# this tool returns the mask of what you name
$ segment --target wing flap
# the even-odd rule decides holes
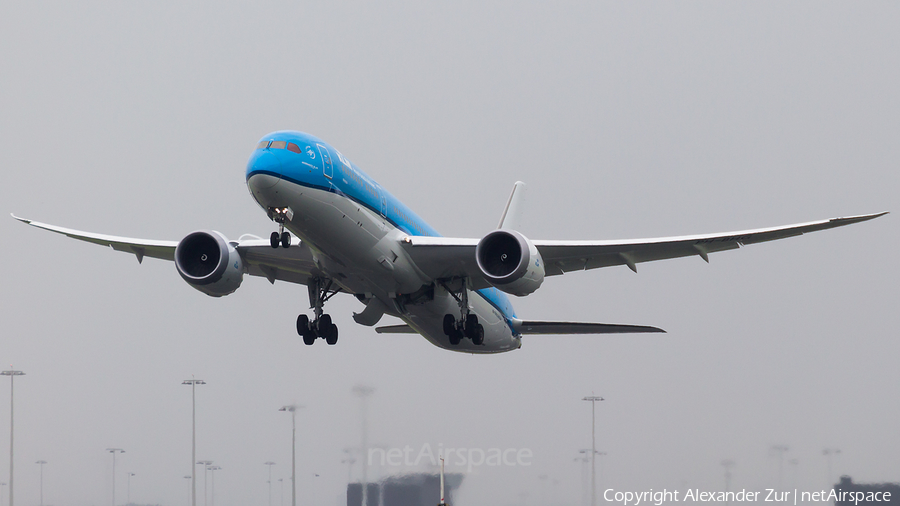
[[[395,325],[376,327],[376,332],[380,334],[417,334],[417,332],[408,325],[404,324]]]
[[[581,335],[604,334],[643,333],[666,333],[658,327],[634,325],[555,321],[533,321],[513,320],[513,327],[519,334],[526,335]]]

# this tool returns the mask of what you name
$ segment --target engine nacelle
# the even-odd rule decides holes
[[[237,251],[221,233],[213,231],[196,231],[183,238],[176,247],[175,254],[175,264],[179,273],[186,282],[198,290],[211,296],[218,297],[230,294],[236,290],[242,282],[243,272],[242,259]]]
[[[534,244],[520,233],[512,230],[501,230],[492,231],[479,241],[476,247],[476,258],[477,264],[483,275],[493,286],[507,293],[519,296],[524,296],[532,293],[539,288],[543,281],[545,274],[542,258]]]

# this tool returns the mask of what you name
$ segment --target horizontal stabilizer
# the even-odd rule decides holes
[[[380,334],[415,334],[418,333],[408,325],[402,324],[400,325],[394,325],[388,326],[376,327],[376,332]]]
[[[632,333],[666,333],[663,329],[650,326],[594,323],[550,321],[531,321],[513,320],[513,326],[517,332],[523,335],[565,335],[588,334],[609,334]]]

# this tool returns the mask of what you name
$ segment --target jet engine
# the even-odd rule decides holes
[[[179,273],[186,282],[196,289],[211,296],[218,297],[230,294],[236,290],[242,282],[243,270],[242,259],[237,251],[221,233],[213,231],[196,231],[183,238],[176,247],[174,262]]]
[[[500,290],[518,296],[524,296],[532,293],[539,288],[543,281],[545,274],[542,258],[534,244],[520,233],[512,230],[500,230],[492,231],[479,241],[476,247],[476,262],[486,280]]]

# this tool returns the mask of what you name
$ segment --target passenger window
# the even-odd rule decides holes
[[[298,154],[302,153],[300,149],[296,144],[292,143],[288,143],[287,146],[287,150]]]
[[[269,141],[263,140],[265,141],[262,141],[258,144],[257,149],[265,149],[268,145]]]
[[[285,149],[286,143],[286,141],[273,141],[270,146],[271,149]]]

